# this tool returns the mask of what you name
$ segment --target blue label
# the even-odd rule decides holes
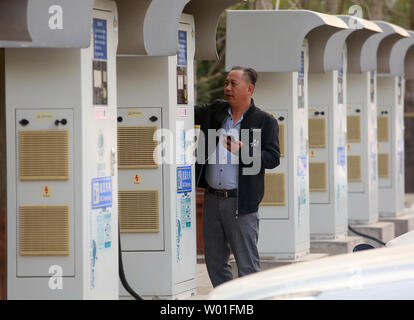
[[[177,62],[178,66],[187,66],[187,32],[185,31],[179,30],[178,33],[178,47]]]
[[[91,187],[92,197],[92,209],[95,209],[107,207],[112,207],[112,177],[104,177],[100,178],[92,179]]]
[[[298,160],[297,165],[297,175],[300,176],[306,176],[307,162],[307,156],[305,155],[301,155],[296,159]]]
[[[111,213],[107,212],[105,213],[100,213],[97,217],[97,247],[98,251],[111,248],[111,231],[112,233],[111,226]]]
[[[94,59],[98,59],[105,60],[107,59],[107,21],[102,19],[93,19],[93,30],[94,52]]]
[[[184,167],[178,167],[177,170],[177,193],[184,193],[191,192],[192,190],[191,166],[188,166]]]
[[[343,166],[345,166],[346,162],[346,151],[345,147],[338,147],[337,152],[338,159],[337,161],[338,165]]]
[[[191,228],[191,198],[189,194],[184,194],[183,196],[182,194],[180,201],[181,221],[181,227],[182,229],[186,229]]]

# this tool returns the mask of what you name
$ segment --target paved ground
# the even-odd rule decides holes
[[[208,294],[213,288],[207,273],[206,265],[203,263],[198,263],[197,266],[197,272],[198,280],[197,278],[198,283],[197,292],[197,296],[190,298],[193,300],[205,300]]]
[[[409,193],[411,194],[406,193],[405,196],[405,206],[406,208],[409,207],[414,204],[414,193]]]

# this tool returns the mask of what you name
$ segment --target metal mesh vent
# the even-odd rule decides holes
[[[309,147],[314,148],[325,148],[326,146],[326,118],[310,118],[309,121]]]
[[[20,180],[69,180],[69,142],[67,130],[25,130],[19,132],[19,154]]]
[[[120,231],[123,233],[156,233],[160,231],[159,199],[158,190],[119,190],[119,215]]]
[[[271,172],[273,173],[265,173],[265,188],[264,195],[263,199],[261,203],[262,206],[285,206],[285,173],[277,173]]]
[[[362,178],[361,157],[362,156],[354,155],[349,155],[351,156],[347,156],[347,160],[348,166],[347,165],[348,171],[348,182],[361,182]]]
[[[24,256],[29,255],[35,256],[46,255],[69,255],[69,206],[65,205],[22,205],[20,208],[20,255]]]
[[[360,142],[361,140],[361,125],[360,116],[358,115],[350,115],[348,116],[347,117],[347,141],[350,142]]]
[[[385,116],[380,116],[377,118],[378,122],[378,141],[381,142],[385,142],[389,141],[389,117]]]
[[[285,155],[285,124],[279,124],[279,141],[281,157],[284,157]]]
[[[158,166],[153,157],[154,151],[158,143],[157,141],[153,141],[154,134],[157,129],[157,126],[118,126],[118,154],[119,168],[123,169],[158,168]]]
[[[378,156],[378,174],[379,178],[388,178],[389,176],[389,153],[379,153]]]
[[[327,190],[326,164],[326,162],[310,162],[309,165],[309,178],[310,192],[323,192]]]

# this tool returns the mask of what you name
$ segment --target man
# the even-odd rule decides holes
[[[233,253],[237,264],[239,277],[252,273],[260,271],[260,261],[257,247],[259,223],[258,208],[264,194],[264,170],[278,167],[280,156],[278,133],[278,124],[274,117],[256,107],[252,98],[257,78],[257,72],[251,68],[235,67],[227,75],[224,90],[227,101],[218,100],[208,105],[195,107],[195,124],[200,126],[200,134],[204,134],[205,141],[213,141],[213,149],[215,139],[215,151],[207,147],[212,143],[205,143],[205,152],[206,156],[203,163],[197,163],[196,168],[197,186],[207,188],[205,193],[203,215],[203,235],[206,265],[211,282],[214,287],[233,279],[231,268],[229,263],[230,249]],[[259,170],[253,174],[249,172],[255,165],[254,161],[259,162]],[[253,155],[253,163],[246,163],[244,155]],[[226,132],[217,138],[212,133],[221,130]]]

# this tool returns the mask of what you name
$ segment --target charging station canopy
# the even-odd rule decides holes
[[[90,46],[91,38],[91,19],[94,0],[45,0],[39,1],[17,0],[0,2],[0,20],[2,23],[0,26],[0,47],[5,48],[37,48],[86,48]]]
[[[307,10],[278,10],[274,11],[266,10],[256,10],[252,11],[236,10],[228,10],[227,21],[229,27],[227,30],[227,48],[226,52],[227,58],[226,68],[227,70],[236,65],[248,65],[260,72],[291,72],[300,70],[300,56],[303,42],[307,36],[311,31],[319,29],[328,37],[333,33],[343,29],[348,29],[348,26],[340,19],[336,17]]]
[[[216,31],[219,18],[224,9],[241,1],[239,0],[211,0],[207,1],[203,0],[145,0],[141,1],[133,0],[116,0],[118,7],[120,23],[119,28],[119,39],[118,54],[125,55],[169,56],[174,55],[178,52],[177,33],[180,17],[183,12],[192,15],[195,21],[195,28],[197,32],[195,54],[195,59],[217,60],[216,43]]]

